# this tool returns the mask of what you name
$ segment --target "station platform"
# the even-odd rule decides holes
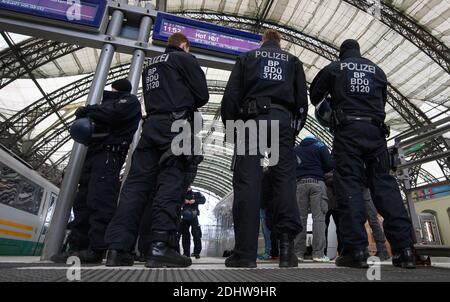
[[[191,267],[183,269],[151,269],[145,268],[143,263],[137,262],[133,267],[111,268],[100,265],[83,265],[80,272],[81,282],[368,282],[368,271],[364,270],[336,267],[333,262],[325,264],[309,262],[300,263],[298,268],[286,269],[279,269],[277,261],[264,261],[258,262],[258,269],[235,269],[225,268],[223,258],[202,258],[194,261]],[[68,282],[68,265],[45,262],[40,262],[38,257],[0,257],[0,282]],[[380,269],[380,277],[382,282],[450,282],[450,258],[433,259],[433,265],[425,267],[419,267],[415,270],[406,270],[393,267],[389,262],[382,262]]]

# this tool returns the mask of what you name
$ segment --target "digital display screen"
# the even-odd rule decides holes
[[[3,9],[19,13],[67,22],[73,24],[77,24],[99,28],[101,24],[107,1],[105,0],[0,0],[0,9]]]
[[[179,32],[183,33],[189,40],[192,47],[214,51],[233,55],[237,55],[260,47],[261,39],[260,35],[233,29],[203,22],[163,13],[158,13],[154,29],[153,36],[153,40],[167,41],[170,36],[174,33]]]

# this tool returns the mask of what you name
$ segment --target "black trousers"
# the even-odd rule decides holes
[[[175,241],[178,221],[180,216],[181,200],[184,190],[183,184],[184,180],[184,161],[183,156],[170,155],[172,139],[179,134],[171,132],[172,119],[164,115],[151,115],[144,123],[140,141],[133,155],[130,171],[121,192],[118,208],[107,230],[105,238],[109,248],[126,251],[133,251],[144,209],[151,204],[151,209],[148,210],[151,216],[150,232],[164,232],[168,234],[173,234],[173,239],[167,238],[156,238],[161,241]],[[154,198],[151,197],[154,191]],[[151,239],[156,239],[153,235]]]
[[[69,223],[68,227],[71,231],[68,240],[69,249],[74,251],[90,248],[94,250],[103,250],[107,248],[104,238],[107,227],[113,216],[117,206],[117,200],[120,188],[120,180],[119,182],[120,171],[125,160],[125,155],[119,153],[107,151],[99,148],[90,147],[88,151],[81,175],[77,193],[73,206],[74,220]]]
[[[290,124],[291,116],[289,112],[272,108],[269,114],[260,116],[254,121],[267,121],[268,129],[268,137],[270,137],[271,129],[274,125],[273,121],[278,121],[279,127],[279,160],[277,165],[270,168],[274,199],[273,203],[274,233],[279,234],[289,234],[293,239],[302,229],[296,199],[295,167],[296,163],[293,147],[293,138],[294,134]],[[260,218],[259,213],[261,196],[261,184],[263,168],[261,164],[262,154],[258,152],[258,155],[237,155],[233,178],[234,199],[233,206],[233,215],[235,238],[235,244],[234,253],[244,258],[251,259],[256,259],[257,255],[258,238]],[[246,135],[246,151],[250,150],[248,135]]]
[[[386,236],[394,250],[412,246],[412,226],[401,197],[398,185],[394,177],[389,174],[390,164],[385,137],[381,130],[376,126],[366,122],[353,122],[337,129],[334,139],[334,148],[333,153],[336,166],[334,177],[334,183],[340,219],[339,224],[341,241],[344,254],[354,250],[365,250],[367,246],[367,235],[364,225],[367,217],[366,206],[363,196],[363,181],[366,176],[372,199],[377,209],[384,219],[384,228]]]
[[[202,244],[201,240],[202,236],[201,228],[197,217],[191,220],[181,220],[180,227],[180,232],[182,240],[183,252],[184,255],[189,257],[190,253],[191,233],[193,238],[194,246],[193,254],[200,255],[202,248]]]
[[[153,199],[155,195],[155,189],[157,188],[153,188],[149,194],[147,204],[146,206],[140,222],[138,237],[138,247],[139,253],[145,255],[149,250],[152,239],[151,233],[152,215],[152,211]],[[184,172],[183,192],[186,192],[188,188],[194,180],[197,172],[198,166],[197,162],[192,164],[189,164]],[[181,215],[178,218],[178,225],[177,230],[178,236],[176,242],[176,249],[179,253],[179,242]],[[185,200],[182,197],[181,202],[183,204]]]
[[[144,212],[141,218],[138,234],[139,235],[138,240],[138,250],[140,254],[144,255],[148,253],[150,247],[151,241],[151,236],[152,212],[153,200],[156,192],[156,188],[153,188],[148,197],[147,203],[145,207]]]

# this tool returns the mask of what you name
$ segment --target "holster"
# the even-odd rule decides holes
[[[394,147],[392,147],[388,149],[389,162],[390,164],[390,169],[395,172],[400,164],[400,159],[398,153],[398,148]]]
[[[330,130],[333,134],[340,126],[349,124],[357,119],[362,121],[366,118],[366,122],[370,123],[378,127],[386,137],[390,137],[390,127],[384,123],[382,122],[377,122],[376,119],[369,117],[362,117],[346,116],[348,115],[341,110],[343,109],[336,109],[338,110],[333,110],[331,117],[331,125]]]
[[[244,101],[242,106],[240,110],[240,114],[242,118],[246,120],[249,119],[255,118],[260,115],[269,113],[271,108],[271,98],[269,97],[258,97],[254,99],[248,99]]]
[[[180,120],[184,119],[188,121],[192,121],[193,119],[193,113],[189,110],[184,110],[180,111],[174,112],[171,113],[171,117],[173,121]]]

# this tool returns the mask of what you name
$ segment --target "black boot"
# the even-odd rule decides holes
[[[55,263],[61,263],[66,264],[68,258],[75,255],[78,252],[72,251],[66,251],[59,253],[52,256],[51,256],[50,260]]]
[[[232,255],[225,259],[225,266],[231,268],[255,268],[257,267],[256,262],[256,260],[252,260],[243,258],[234,253],[232,253]]]
[[[392,260],[392,262],[394,266],[403,268],[408,269],[412,269],[416,268],[415,255],[414,250],[411,248],[407,248],[397,251],[395,251]]]
[[[134,261],[139,262],[146,262],[146,258],[144,254],[143,253],[139,253],[139,255],[135,254],[134,256],[133,254]]]
[[[133,266],[134,262],[134,257],[131,253],[117,250],[108,250],[106,263],[105,265],[109,267],[110,267]]]
[[[280,256],[279,267],[282,268],[298,267],[298,259],[294,251],[294,242],[293,238],[289,238],[289,234],[281,234],[280,239]]]
[[[165,268],[163,267],[172,268],[180,268],[189,267],[192,263],[191,259],[183,255],[181,255],[177,252],[166,242],[160,241],[155,241],[157,242],[152,242],[148,259],[145,266],[149,268]]]
[[[86,249],[88,250],[82,250],[73,255],[79,257],[80,260],[82,264],[101,264],[103,260],[105,255],[105,251],[95,251],[91,249]]]
[[[365,251],[355,251],[351,252],[345,253],[344,254],[336,258],[335,264],[339,267],[363,268],[368,268],[369,266],[367,263],[368,253]]]
[[[192,252],[191,257],[195,257],[195,259],[200,259],[200,254],[193,253]]]

